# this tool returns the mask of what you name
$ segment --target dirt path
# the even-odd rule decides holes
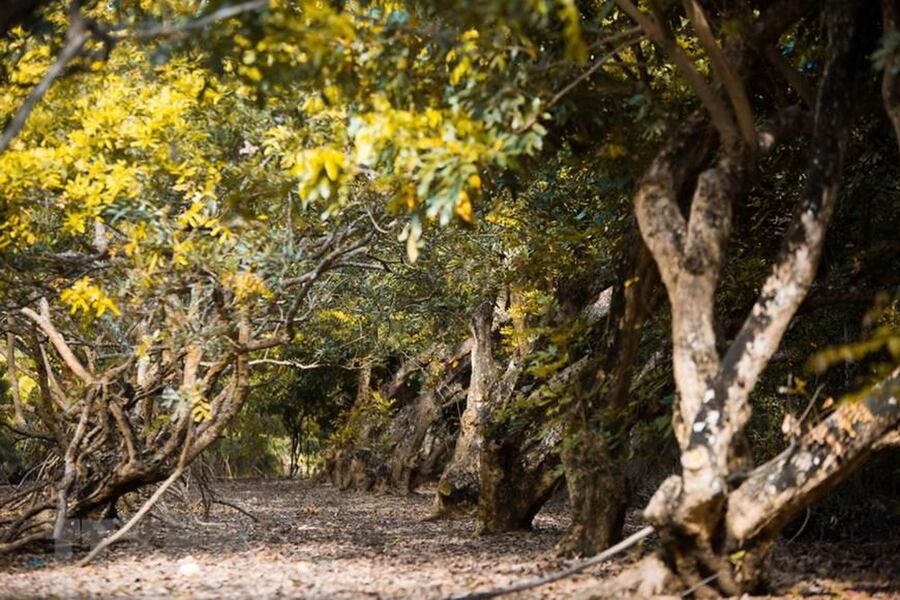
[[[535,531],[480,538],[472,536],[472,520],[426,522],[431,500],[426,494],[403,498],[339,492],[333,488],[295,481],[243,481],[218,484],[220,494],[267,520],[258,524],[230,508],[217,505],[206,524],[199,524],[185,511],[167,513],[171,523],[151,522],[132,540],[117,546],[95,564],[81,569],[50,554],[19,556],[0,562],[0,597],[7,598],[263,598],[435,598],[508,583],[571,564],[548,555],[550,550],[565,528],[565,507],[554,505],[537,517]],[[777,549],[775,556],[780,568],[773,579],[783,594],[900,595],[900,576],[891,570],[896,568],[896,547],[867,556],[854,552],[846,565],[832,547],[820,548],[814,553],[792,554],[790,546]],[[522,598],[571,597],[596,585],[597,579],[610,576],[622,568],[622,562],[592,568],[586,573],[517,597]]]

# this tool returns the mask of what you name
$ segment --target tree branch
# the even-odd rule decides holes
[[[707,160],[712,148],[712,141],[703,112],[699,110],[689,117],[681,127],[671,134],[667,143],[656,156],[639,183],[634,196],[635,212],[643,239],[656,260],[662,278],[670,294],[674,295],[681,261],[685,250],[684,245],[687,234],[687,224],[678,206],[677,200],[682,187],[692,174]]]
[[[728,108],[712,87],[701,75],[685,52],[668,33],[665,27],[650,16],[642,12],[629,0],[615,0],[616,4],[641,27],[654,43],[659,46],[674,64],[679,72],[686,80],[710,115],[711,119],[726,146],[731,147],[742,138]]]
[[[782,77],[804,102],[809,108],[814,108],[816,99],[814,90],[810,86],[801,73],[794,69],[774,45],[768,45],[763,48],[763,53],[766,59],[778,72]]]
[[[177,35],[202,28],[213,23],[235,17],[248,12],[253,12],[268,7],[270,0],[253,0],[242,3],[223,7],[203,17],[174,24],[157,24],[140,26],[129,31],[116,32],[113,39],[124,39],[129,38],[141,40]]]
[[[750,149],[755,149],[757,145],[757,138],[755,130],[754,116],[745,87],[727,59],[716,41],[704,12],[697,0],[683,0],[683,4],[688,17],[693,25],[698,38],[703,46],[718,77],[722,81],[737,118],[738,125],[745,143]]]
[[[848,133],[852,100],[848,88],[853,72],[851,43],[854,23],[850,16],[842,13],[829,17],[829,52],[816,111],[815,127],[811,144],[811,159],[807,172],[807,183],[799,211],[785,239],[785,246],[745,323],[723,358],[722,373],[717,384],[717,395],[726,401],[726,414],[736,419],[735,425],[739,430],[750,416],[746,399],[769,360],[779,346],[785,330],[804,299],[813,281],[840,186],[844,155]]]
[[[846,478],[874,452],[878,442],[897,428],[900,423],[900,368],[895,368],[891,374],[868,392],[862,400],[842,402],[834,412],[806,434],[798,444],[794,444],[772,460],[754,470],[744,482],[730,495],[726,519],[728,534],[741,546],[760,536],[773,535],[796,513],[809,505]]]
[[[21,312],[38,325],[56,349],[62,359],[72,372],[88,385],[95,383],[96,379],[93,374],[86,369],[75,355],[63,337],[54,326],[50,320],[49,311],[46,304],[46,300],[41,300],[41,315],[30,308],[26,307],[21,309]]]
[[[55,61],[25,100],[0,137],[0,154],[6,151],[12,141],[21,130],[36,105],[47,92],[53,83],[61,76],[69,62],[80,53],[90,36],[83,19],[77,9],[77,3],[73,3],[73,10],[66,36],[66,41]]]

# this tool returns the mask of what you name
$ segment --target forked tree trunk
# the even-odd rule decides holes
[[[482,454],[481,477],[481,494],[478,507],[478,534],[490,534],[531,528],[534,518],[563,480],[557,450],[560,440],[560,427],[556,427],[536,438],[530,438],[525,444],[522,438],[525,432],[515,435],[505,430],[487,438]]]
[[[435,502],[436,515],[445,515],[473,509],[477,504],[480,491],[480,456],[483,443],[483,427],[489,411],[488,401],[490,390],[496,379],[496,366],[493,354],[492,328],[494,309],[494,301],[484,301],[475,311],[470,324],[473,342],[470,361],[471,373],[465,409],[460,422],[460,429],[453,455],[439,482]]]
[[[749,469],[743,430],[750,416],[749,396],[812,284],[838,193],[848,131],[854,67],[858,45],[854,43],[855,3],[833,0],[825,4],[828,38],[827,58],[818,97],[808,170],[797,218],[784,239],[784,247],[749,316],[723,357],[718,354],[714,325],[714,296],[729,232],[731,206],[739,197],[754,148],[743,148],[726,140],[715,165],[698,175],[687,221],[678,210],[676,180],[685,181],[683,159],[666,147],[654,161],[635,194],[635,209],[643,236],[658,265],[669,296],[673,315],[673,361],[678,397],[674,418],[675,434],[681,448],[682,475],[669,477],[659,488],[644,513],[663,539],[663,558],[682,588],[690,587],[700,595],[737,594],[752,590],[760,577],[759,567],[775,534],[793,514],[833,486],[865,458],[874,440],[898,424],[893,383],[886,381],[887,398],[841,409],[805,436],[801,445],[754,471],[743,485],[738,485]]]

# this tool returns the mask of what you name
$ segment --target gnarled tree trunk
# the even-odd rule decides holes
[[[534,517],[562,480],[559,455],[562,427],[556,426],[544,431],[543,409],[539,408],[511,416],[499,415],[504,405],[514,398],[515,385],[522,370],[521,360],[512,359],[499,391],[492,396],[493,414],[489,415],[482,449],[480,474],[481,490],[478,505],[478,532],[484,534],[530,528]],[[528,406],[540,406],[537,400],[561,396],[585,369],[588,359],[581,359],[561,371],[531,393],[524,404]]]
[[[719,354],[714,324],[714,298],[730,228],[732,204],[740,197],[746,175],[759,148],[733,134],[734,127],[719,98],[705,98],[701,84],[695,85],[721,136],[717,163],[698,174],[687,220],[678,208],[679,189],[696,167],[674,148],[702,129],[701,123],[689,121],[651,165],[633,198],[642,235],[658,266],[672,306],[673,364],[678,395],[674,417],[675,434],[681,449],[681,475],[673,475],[661,485],[644,512],[663,540],[662,558],[682,590],[689,586],[701,595],[738,594],[753,590],[759,579],[761,563],[775,535],[789,518],[848,475],[870,452],[875,440],[897,426],[900,414],[896,408],[896,372],[861,405],[844,406],[805,436],[800,444],[757,470],[751,470],[743,432],[750,415],[749,397],[814,279],[838,193],[851,113],[855,63],[861,55],[854,36],[858,3],[830,0],[825,6],[828,40],[827,57],[818,96],[806,183],[795,220],[785,237],[783,249],[745,323],[723,355]],[[740,118],[741,108],[727,82],[728,64],[715,67]],[[685,3],[698,31],[705,26],[696,3]],[[771,18],[784,27],[784,14],[769,13],[760,19],[760,28]],[[714,42],[699,36],[709,54],[720,53]],[[631,15],[640,22],[647,16]]]
[[[459,346],[446,362],[444,375],[433,388],[417,396],[412,402],[398,410],[391,424],[390,433],[391,443],[388,458],[392,488],[405,492],[410,492],[423,482],[439,476],[449,458],[453,440],[441,430],[440,421],[445,407],[463,403],[466,386],[466,377],[470,371],[469,356],[474,342],[470,339]]]
[[[488,401],[490,390],[496,379],[496,366],[493,354],[492,328],[494,311],[494,301],[484,301],[474,312],[470,325],[473,342],[470,358],[471,373],[465,409],[460,422],[460,429],[453,455],[439,482],[435,502],[436,515],[444,515],[472,509],[477,505],[480,489],[480,455],[483,442],[483,427],[489,410]]]
[[[562,458],[572,511],[572,521],[566,534],[557,544],[557,551],[564,555],[593,555],[608,547],[620,537],[628,498],[627,482],[612,452],[607,446],[604,432],[628,427],[625,405],[640,340],[641,325],[647,313],[650,298],[658,284],[658,277],[650,255],[639,238],[629,243],[619,276],[613,291],[599,358],[582,376],[575,387],[575,399],[567,423],[566,440],[562,448]]]

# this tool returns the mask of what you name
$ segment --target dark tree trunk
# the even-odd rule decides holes
[[[521,404],[517,399],[525,371],[527,348],[513,355],[504,374],[492,389],[489,403],[491,410],[486,418],[485,439],[481,454],[481,494],[479,498],[478,529],[483,534],[530,528],[534,517],[563,479],[560,454],[563,425],[548,426],[548,407],[555,408],[557,400],[567,397],[579,384],[591,362],[589,356],[574,362],[531,391]],[[583,298],[575,303],[562,319],[583,318],[589,328],[595,326],[609,314],[612,290],[607,289],[585,307]]]
[[[389,433],[391,441],[388,458],[392,488],[404,492],[411,492],[422,483],[439,477],[450,457],[453,441],[448,431],[443,426],[442,419],[445,408],[463,404],[470,366],[468,355],[471,351],[472,341],[467,339],[451,356],[446,362],[444,375],[434,388],[418,396],[410,403],[399,410],[393,419]]]
[[[480,477],[481,493],[478,504],[478,531],[484,534],[530,528],[534,517],[562,481],[559,454],[561,426],[556,426],[544,431],[545,413],[538,400],[562,396],[584,370],[588,359],[583,359],[566,368],[530,394],[524,404],[537,408],[511,415],[503,415],[501,410],[495,410],[489,417],[485,430],[485,440],[482,448]],[[522,363],[514,358],[492,397],[492,405],[500,409],[514,398],[516,384],[522,371]]]
[[[631,425],[626,403],[640,340],[641,327],[655,296],[659,281],[652,258],[635,230],[631,235],[613,293],[598,359],[579,381],[575,389],[575,399],[567,423],[562,458],[572,510],[572,522],[566,534],[557,545],[557,552],[566,555],[594,555],[617,541],[621,533],[628,496],[626,481],[605,439],[605,431],[624,431]]]
[[[481,495],[478,506],[478,534],[489,534],[531,528],[534,518],[562,481],[557,450],[560,439],[558,426],[539,438],[522,441],[523,433],[513,434],[507,431],[495,432],[487,437],[481,459]]]

